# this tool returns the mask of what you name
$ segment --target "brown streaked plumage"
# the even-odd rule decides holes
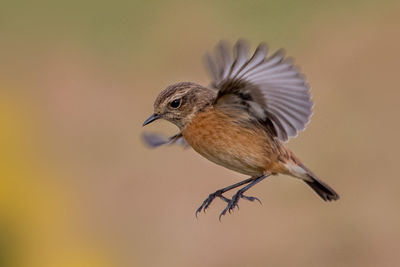
[[[161,92],[154,103],[154,114],[143,123],[145,125],[159,118],[165,119],[177,125],[181,132],[165,140],[156,135],[144,135],[146,143],[154,147],[165,144],[181,143],[192,148],[204,157],[217,164],[252,177],[243,181],[216,191],[205,200],[196,212],[205,211],[216,196],[227,202],[227,207],[221,212],[220,217],[233,210],[241,198],[253,201],[259,199],[244,195],[245,191],[272,174],[286,174],[303,180],[325,201],[338,200],[339,196],[334,190],[315,176],[284,144],[290,137],[296,136],[299,131],[304,130],[312,114],[312,104],[308,85],[304,77],[290,59],[285,58],[284,51],[280,50],[267,58],[268,47],[261,43],[250,58],[247,43],[240,39],[233,48],[233,58],[227,44],[222,42],[218,45],[214,56],[207,56],[207,65],[213,79],[211,89],[188,81],[171,85]],[[243,186],[230,200],[222,194],[239,186]]]

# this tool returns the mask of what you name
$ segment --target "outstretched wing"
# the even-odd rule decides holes
[[[249,58],[249,50],[247,42],[239,39],[233,48],[233,56],[230,47],[226,42],[221,42],[217,45],[214,55],[206,54],[206,63],[212,78],[212,86],[219,91],[215,104],[220,106],[235,105],[244,109],[252,116],[269,128],[273,128],[272,133],[282,141],[286,141],[291,137],[297,136],[298,132],[304,130],[311,117],[313,104],[309,92],[309,87],[304,76],[300,72],[298,67],[294,65],[292,59],[286,57],[282,49],[267,57],[268,51],[267,45],[262,43],[257,47],[253,55]]]
[[[190,146],[186,141],[181,133],[179,133],[168,138],[166,138],[158,134],[154,133],[143,133],[142,136],[143,141],[149,146],[149,147],[154,148],[158,147],[162,145],[170,145],[174,144],[181,145],[185,148],[191,147]]]

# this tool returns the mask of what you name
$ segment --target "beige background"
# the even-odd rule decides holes
[[[221,2],[151,1],[146,3],[131,1],[103,2],[99,1],[25,2],[6,1],[0,12],[0,173],[0,261],[5,266],[395,266],[400,264],[398,249],[400,238],[400,181],[398,173],[399,117],[400,5],[394,1],[333,1],[329,3],[308,0],[300,2],[288,1]],[[209,82],[201,62],[201,56],[223,38],[233,41],[240,37],[248,38],[254,47],[261,41],[267,41],[273,49],[284,47],[300,66],[310,82],[315,103],[314,115],[306,131],[288,144],[311,169],[340,193],[342,199],[336,203],[325,203],[299,181],[284,176],[267,179],[249,192],[262,200],[263,205],[243,202],[239,211],[218,221],[218,214],[225,205],[217,200],[207,212],[195,219],[194,211],[209,193],[246,178],[213,164],[189,149],[166,147],[155,150],[148,149],[141,141],[142,123],[152,112],[153,101],[159,92],[169,84],[180,81]],[[146,130],[172,135],[177,129],[164,121],[149,125]]]

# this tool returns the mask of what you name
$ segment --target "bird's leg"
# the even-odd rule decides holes
[[[256,200],[260,202],[261,203],[259,199],[255,197],[251,197],[243,195],[243,193],[261,181],[269,176],[271,174],[267,174],[253,179],[249,184],[242,188],[237,191],[232,197],[232,199],[228,202],[227,206],[221,213],[219,217],[219,220],[221,220],[221,217],[226,214],[227,210],[229,213],[234,210],[235,206],[239,208],[238,203],[241,198],[248,199],[246,200],[252,201]]]
[[[222,195],[224,193],[228,191],[238,187],[249,183],[253,181],[258,178],[251,177],[251,178],[245,180],[227,187],[221,189],[209,195],[207,199],[206,198],[198,209],[197,209],[195,214],[197,218],[198,213],[202,211],[202,209],[205,213],[205,211],[216,197],[218,197],[228,203],[231,201],[231,200]]]

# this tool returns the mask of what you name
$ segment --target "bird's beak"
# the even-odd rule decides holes
[[[151,115],[148,119],[144,121],[143,126],[144,126],[160,118],[160,115],[154,113],[154,114]]]

